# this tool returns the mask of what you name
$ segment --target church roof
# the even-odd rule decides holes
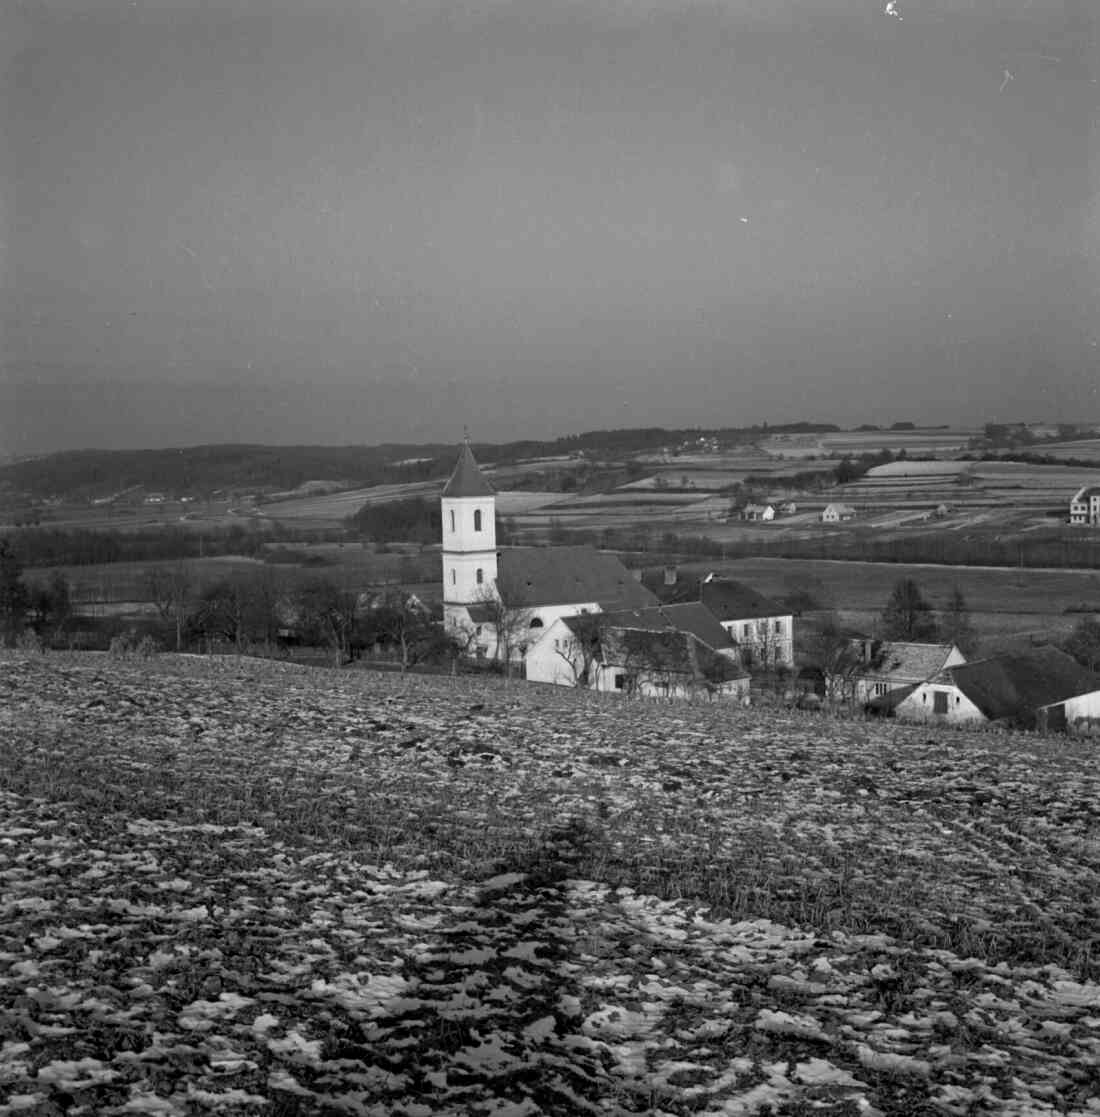
[[[442,497],[447,498],[477,497],[494,495],[494,490],[482,473],[468,443],[464,443],[454,470],[442,492]]]
[[[540,606],[597,603],[604,609],[628,609],[655,604],[655,597],[636,580],[616,556],[599,552],[593,546],[507,548],[498,552],[497,590],[506,605],[513,608],[535,608]]]

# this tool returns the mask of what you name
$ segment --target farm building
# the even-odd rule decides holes
[[[1100,486],[1082,486],[1071,499],[1069,520],[1070,524],[1100,526]]]
[[[603,554],[589,546],[496,549],[495,493],[478,466],[467,443],[441,496],[444,626],[461,639],[478,658],[519,660],[554,620],[567,615],[652,605],[656,600],[613,555]]]
[[[764,505],[751,503],[744,506],[740,513],[740,519],[747,521],[772,521],[775,517],[775,508],[772,504]]]
[[[673,626],[660,608],[615,613],[578,615],[558,618],[526,656],[527,680],[647,697],[682,698],[705,694],[717,697],[743,699],[748,697],[749,677],[737,660],[736,651],[727,637],[723,649],[717,650],[693,633]],[[701,624],[715,624],[703,617],[700,611]],[[719,627],[717,637],[726,635]]]
[[[862,705],[882,699],[904,688],[915,686],[937,675],[946,669],[964,663],[965,657],[955,644],[933,644],[910,642],[881,642],[866,640],[860,642],[861,663],[853,676],[855,701]]]
[[[759,665],[764,667],[793,666],[793,614],[785,607],[736,580],[720,578],[711,573],[701,579],[680,579],[675,567],[666,567],[660,572],[645,572],[642,583],[664,603],[700,602],[707,608],[738,646],[744,664],[748,667]]]
[[[831,503],[825,507],[822,513],[821,520],[826,523],[847,521],[855,518],[856,512],[852,506],[838,503]]]
[[[1027,728],[1064,729],[1075,734],[1100,731],[1100,676],[1086,669],[1060,650],[1049,646],[1025,653],[1004,654],[947,668],[932,679],[916,685],[897,702],[894,712],[899,719],[961,723],[999,722]]]

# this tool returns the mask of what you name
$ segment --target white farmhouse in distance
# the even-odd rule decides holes
[[[1084,486],[1071,498],[1069,520],[1070,524],[1095,526],[1100,525],[1100,486]]]
[[[852,506],[840,503],[830,503],[823,511],[821,517],[821,521],[827,523],[844,521],[854,519],[856,515],[856,511]]]

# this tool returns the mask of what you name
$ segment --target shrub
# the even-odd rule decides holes
[[[32,629],[27,629],[16,638],[16,646],[18,650],[29,653],[36,654],[43,654],[46,650],[44,642],[37,632]]]

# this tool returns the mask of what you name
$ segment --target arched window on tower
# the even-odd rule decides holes
[[[479,509],[475,509],[474,514],[474,530],[478,532],[482,531],[482,511]]]
[[[452,508],[450,511],[450,529],[453,533],[456,529],[455,512]]]
[[[457,578],[455,569],[451,567],[451,579],[452,585],[456,584]]]
[[[483,568],[476,568],[476,583],[479,585],[483,584]]]
[[[542,619],[536,616],[530,621],[529,628],[532,629],[540,629],[544,627],[544,623]]]

